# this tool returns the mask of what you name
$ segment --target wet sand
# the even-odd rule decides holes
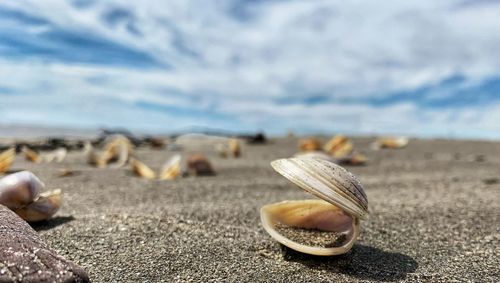
[[[33,226],[48,244],[62,255],[82,266],[94,282],[170,282],[174,281],[281,282],[351,282],[366,281],[447,282],[454,281],[495,282],[499,279],[500,212],[500,143],[435,140],[412,140],[405,149],[372,151],[368,148],[372,139],[358,138],[353,142],[370,160],[367,166],[346,167],[360,177],[369,199],[370,218],[363,222],[360,239],[348,254],[331,257],[317,257],[300,254],[282,246],[272,239],[260,225],[259,208],[265,204],[285,200],[313,198],[273,171],[268,163],[272,160],[293,155],[296,149],[296,139],[277,139],[266,145],[245,145],[241,159],[221,159],[212,152],[207,152],[218,174],[210,177],[189,177],[173,181],[149,181],[133,177],[128,169],[97,169],[88,166],[81,154],[72,151],[64,163],[43,165],[28,163],[18,156],[13,169],[28,169],[39,175],[49,189],[60,188],[64,191],[64,206],[53,220]],[[138,149],[139,158],[157,170],[173,152],[164,150]],[[60,168],[76,170],[78,174],[68,177],[57,177]]]

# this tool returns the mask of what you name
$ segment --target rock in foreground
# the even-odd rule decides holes
[[[13,212],[4,206],[0,204],[0,282],[89,282],[88,276],[82,268],[60,256],[46,245],[42,241],[38,235],[25,221],[20,218]]]

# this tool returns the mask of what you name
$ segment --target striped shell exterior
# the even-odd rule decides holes
[[[273,161],[271,165],[275,170],[289,180],[308,192],[344,210],[348,213],[360,219],[365,219],[368,214],[368,201],[363,187],[357,178],[351,173],[342,167],[331,162],[319,159],[303,157],[304,158],[297,158],[281,159]]]

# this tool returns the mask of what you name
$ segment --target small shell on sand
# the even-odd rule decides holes
[[[15,148],[10,148],[0,153],[0,174],[7,172],[11,167],[16,155]]]
[[[25,159],[31,162],[36,163],[40,163],[42,162],[42,158],[40,154],[25,146],[21,150],[23,153],[25,157]]]
[[[396,137],[398,138],[392,137],[383,137],[385,138],[380,138],[375,141],[372,145],[372,149],[388,148],[389,149],[397,149],[402,148],[408,145],[409,141],[409,139],[405,137]]]
[[[17,213],[20,217],[29,222],[39,221],[48,219],[54,215],[59,210],[61,203],[61,190],[57,190],[41,193],[39,192],[44,188],[44,184],[32,173],[28,171],[23,171],[14,173],[0,179],[0,203]]]
[[[131,161],[131,165],[133,173],[137,176],[147,179],[155,179],[156,177],[156,173],[149,167],[140,161],[134,158]]]
[[[232,156],[232,157],[236,158],[240,157],[241,153],[241,148],[240,141],[237,139],[233,138],[229,140],[229,150]]]
[[[167,161],[162,167],[159,174],[159,179],[162,180],[173,180],[181,176],[182,174],[182,168],[181,164],[182,160],[182,156],[180,154],[176,154],[169,159]]]
[[[188,173],[197,176],[215,175],[215,172],[213,169],[212,165],[206,156],[200,153],[192,153],[187,157],[187,161]]]
[[[303,152],[310,151],[317,151],[321,150],[321,143],[318,139],[312,138],[305,138],[300,140],[299,140],[298,144],[299,150]]]

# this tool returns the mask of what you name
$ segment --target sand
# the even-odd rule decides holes
[[[128,169],[99,169],[88,167],[80,153],[71,152],[64,163],[41,165],[29,163],[17,157],[14,169],[29,169],[39,176],[50,189],[62,188],[64,195],[64,204],[57,216],[50,221],[33,226],[48,244],[62,255],[82,266],[94,282],[168,282],[183,281],[206,282],[212,281],[241,282],[355,282],[363,281],[444,282],[456,281],[497,282],[499,278],[500,216],[500,142],[429,140],[411,140],[408,147],[400,150],[369,150],[369,143],[374,139],[354,138],[354,145],[370,159],[367,166],[348,167],[363,183],[369,200],[370,218],[362,223],[361,236],[350,252],[342,256],[322,257],[300,254],[282,246],[272,239],[260,225],[259,210],[263,205],[277,201],[313,198],[270,169],[269,161],[293,155],[296,149],[296,139],[278,139],[267,145],[244,145],[241,159],[221,159],[212,152],[208,154],[217,172],[217,176],[189,177],[174,181],[150,181],[137,178]],[[157,171],[175,151],[138,149],[138,157]],[[60,168],[70,168],[78,173],[68,177],[58,177]]]

